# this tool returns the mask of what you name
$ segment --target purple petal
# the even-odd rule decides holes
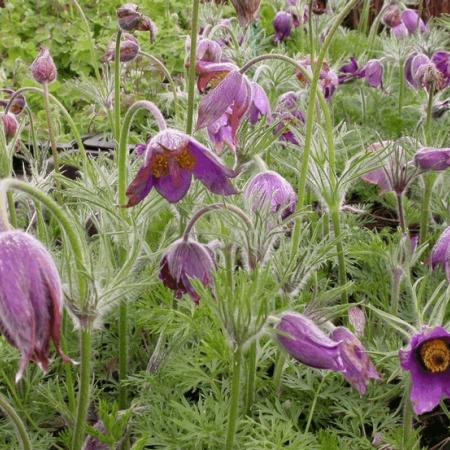
[[[409,32],[409,33],[414,34],[416,33],[418,29],[422,33],[427,31],[429,29],[427,27],[415,10],[410,9],[406,9],[406,10],[402,12],[401,19],[403,23]]]
[[[368,61],[364,68],[364,75],[366,79],[369,86],[376,88],[382,87],[383,83],[384,66],[379,60],[373,59]]]
[[[190,170],[183,169],[174,161],[170,161],[169,166],[169,174],[158,178],[154,177],[154,185],[157,191],[171,203],[176,203],[184,197],[189,189],[192,177]]]
[[[417,167],[423,170],[443,171],[450,168],[450,148],[436,148],[428,147],[426,148],[422,148],[415,154],[414,158],[414,162]]]
[[[290,13],[283,11],[279,11],[276,15],[274,19],[273,24],[275,32],[275,42],[281,42],[288,38],[291,32],[293,25],[293,17]]]
[[[445,264],[446,262],[450,246],[450,225],[444,231],[439,238],[432,250],[430,259],[433,270],[438,264]]]
[[[388,178],[384,169],[381,168],[374,171],[370,172],[366,174],[361,177],[363,180],[372,184],[376,184],[380,190],[380,194],[385,194],[383,193],[389,192],[393,190]]]
[[[397,39],[400,39],[408,36],[408,30],[406,26],[402,23],[400,23],[400,24],[391,28],[391,30],[394,34]]]
[[[346,74],[354,74],[358,71],[359,67],[357,61],[355,57],[351,57],[351,61],[343,66],[339,69],[339,72]]]
[[[130,207],[134,206],[144,199],[148,194],[151,190],[154,184],[154,178],[152,174],[150,165],[144,163],[138,171],[135,177],[131,183],[128,187],[126,193],[128,200],[126,207]]]
[[[251,85],[251,101],[248,113],[249,115],[249,120],[252,125],[256,124],[259,119],[264,116],[267,118],[267,123],[272,123],[272,115],[271,111],[270,102],[265,91],[258,83],[252,82]]]

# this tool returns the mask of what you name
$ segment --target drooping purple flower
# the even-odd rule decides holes
[[[441,235],[432,250],[430,258],[430,261],[433,269],[435,269],[437,265],[441,264],[443,266],[447,276],[450,283],[450,227],[447,227]]]
[[[326,100],[330,100],[339,84],[339,78],[337,74],[332,70],[327,62],[323,62],[319,77],[319,83],[322,89],[323,94]],[[307,57],[299,61],[299,62],[309,73],[312,77],[311,59],[309,55]],[[303,73],[299,69],[296,73],[298,80],[306,84],[310,83],[309,82]]]
[[[332,370],[341,372],[345,371],[341,355],[340,343],[331,339],[309,318],[301,314],[289,312],[283,315],[277,328],[281,333],[277,335],[278,341],[287,352],[297,360],[304,364],[314,368]]]
[[[349,62],[344,65],[339,69],[339,73],[344,74],[339,76],[340,82],[343,82],[349,81],[349,79],[353,79],[354,75],[358,74],[359,70],[359,66],[357,61],[355,57],[351,57]],[[342,77],[342,81],[341,81],[341,77]]]
[[[407,29],[409,33],[413,35],[418,31],[421,33],[424,33],[428,31],[428,28],[424,22],[420,17],[415,10],[407,9],[402,12],[401,16],[401,20]]]
[[[175,291],[176,298],[181,298],[183,294],[188,293],[195,302],[199,303],[200,297],[191,284],[190,279],[197,279],[205,286],[212,286],[213,277],[212,273],[215,267],[214,257],[212,251],[208,246],[192,240],[179,239],[171,244],[163,255],[160,265],[160,278],[165,286]]]
[[[128,33],[124,33],[121,40],[120,47],[120,62],[128,62],[134,60],[137,56],[140,50],[140,46],[138,40],[132,35]],[[104,61],[114,61],[115,57],[115,49],[116,45],[115,42],[110,42],[103,58]]]
[[[296,208],[297,197],[295,191],[289,182],[276,172],[269,170],[256,174],[246,185],[243,194],[245,199],[249,202],[251,208],[254,212],[266,208],[270,209],[272,213],[280,213],[282,218],[284,219],[294,213]]]
[[[367,387],[370,379],[381,379],[375,367],[369,358],[366,350],[360,341],[351,331],[344,327],[337,327],[332,332],[330,336],[333,341],[340,342],[340,353],[344,369],[343,374],[346,380],[359,391],[362,396],[367,392]]]
[[[293,17],[291,13],[284,11],[279,11],[276,15],[273,22],[273,26],[275,31],[275,42],[279,43],[287,39],[292,31],[293,25]]]
[[[198,76],[197,86],[200,93],[205,93],[208,87],[215,87],[231,72],[238,70],[238,68],[235,64],[227,62],[213,63],[202,61],[198,61],[196,65],[196,72]]]
[[[399,353],[401,366],[405,370],[410,372],[412,385],[411,388],[410,397],[415,413],[420,414],[433,410],[443,398],[450,397],[450,333],[446,328],[439,326],[434,327],[425,327],[417,334],[412,337],[406,349],[402,349]]]
[[[414,157],[414,164],[419,168],[423,170],[442,171],[447,170],[450,166],[450,148],[441,148],[425,147],[418,150]]]
[[[219,43],[213,40],[206,38],[200,38],[198,43],[197,50],[197,61],[214,62],[220,62],[222,55],[222,49]]]
[[[245,27],[256,20],[261,0],[230,0],[234,7],[241,26]]]
[[[49,51],[47,47],[41,47],[39,54],[33,62],[31,66],[31,70],[34,80],[41,84],[47,84],[51,83],[56,80],[57,74],[57,70]]]
[[[153,137],[148,142],[144,161],[136,176],[127,189],[128,207],[134,206],[145,198],[153,187],[170,202],[174,203],[179,201],[188,191],[191,183],[192,175],[203,183],[211,192],[222,195],[231,195],[237,192],[229,180],[236,175],[234,171],[225,166],[218,157],[192,137],[182,132],[172,129],[166,129],[161,131]]]
[[[380,168],[373,171],[367,173],[360,178],[365,181],[371,184],[377,185],[381,194],[392,191],[393,188],[386,172],[385,168]],[[381,142],[377,142],[370,145],[367,150],[369,152],[375,152],[382,149],[391,144],[391,141],[383,141]]]
[[[251,99],[251,85],[247,77],[236,70],[228,74],[218,86],[207,94],[201,101],[198,112],[197,129],[205,128],[217,121],[227,110],[231,110],[229,121],[233,142],[237,144],[237,131],[250,105]]]
[[[236,149],[232,134],[232,131],[230,123],[231,109],[229,108],[219,119],[212,123],[207,127],[208,134],[217,154],[220,155],[224,150],[224,146],[227,145],[233,152]]]
[[[380,60],[374,59],[370,59],[366,64],[362,70],[364,76],[367,81],[368,85],[375,88],[382,88],[383,84],[384,67]]]
[[[16,117],[13,113],[7,112],[9,113],[2,113],[0,114],[5,135],[8,138],[12,138],[16,135],[19,125]]]
[[[139,7],[133,3],[127,3],[117,9],[117,15],[119,26],[122,30],[127,31],[149,31],[150,35],[150,39],[152,42],[155,40],[158,30],[155,24],[149,17],[145,16],[139,11]]]
[[[305,115],[299,108],[298,104],[299,100],[299,94],[293,91],[289,91],[280,97],[274,116],[280,123],[274,128],[274,133],[279,134],[283,129],[295,127],[298,128],[305,123]],[[286,141],[296,145],[300,144],[296,136],[291,129],[287,129],[281,134],[279,139],[282,141]]]
[[[450,52],[446,51],[436,51],[432,56],[431,60],[447,82],[445,88],[450,84]]]
[[[55,264],[51,256],[41,243],[32,236],[21,231],[0,231],[0,331],[9,343],[17,348],[21,353],[20,367],[16,375],[16,382],[20,380],[29,362],[34,360],[44,371],[48,371],[49,359],[49,346],[51,339],[59,355],[67,362],[72,362],[62,351],[60,347],[61,318],[62,308],[62,291],[60,278]]]
[[[396,27],[402,23],[401,18],[401,14],[402,12],[399,6],[395,4],[392,4],[387,7],[386,7],[382,16],[381,20],[383,24],[390,28]]]
[[[268,123],[272,123],[272,116],[270,102],[265,91],[259,84],[255,82],[251,82],[251,100],[248,111],[249,120],[252,125],[255,125],[262,117],[266,117]]]
[[[428,32],[428,27],[420,17],[415,10],[409,9],[402,11],[398,5],[391,5],[386,9],[381,21],[391,30],[397,39],[400,39],[418,33],[416,32],[424,33]]]

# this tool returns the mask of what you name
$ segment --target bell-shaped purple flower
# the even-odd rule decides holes
[[[16,117],[13,113],[7,112],[9,113],[2,113],[0,114],[5,135],[8,138],[12,138],[16,135],[19,125]]]
[[[422,53],[413,53],[409,55],[405,62],[404,72],[405,78],[410,85],[417,89],[422,87],[428,90],[442,90],[450,85],[450,53],[443,51],[439,51],[432,55],[431,59],[426,55]]]
[[[72,362],[62,351],[60,347],[61,316],[62,310],[62,291],[60,278],[54,261],[42,244],[30,235],[18,230],[0,232],[0,331],[9,343],[17,348],[21,353],[20,367],[16,375],[16,382],[20,380],[29,362],[34,360],[44,371],[48,371],[49,359],[49,345],[52,340],[59,355],[67,362]]]
[[[417,31],[424,33],[428,31],[428,28],[424,22],[420,17],[415,10],[407,9],[402,12],[401,16],[401,20],[407,29],[410,34],[416,34]]]
[[[399,6],[395,4],[392,4],[385,8],[385,9],[383,14],[381,18],[382,23],[388,27],[391,28],[395,27],[401,24],[402,23],[401,18],[401,14],[402,12]]]
[[[428,147],[424,148],[420,148],[417,152],[414,157],[414,164],[419,168],[423,170],[440,171],[447,170],[450,166],[450,148],[437,148]]]
[[[207,129],[209,137],[214,146],[215,151],[220,156],[224,150],[224,146],[227,145],[233,152],[236,149],[232,134],[231,124],[230,126],[231,109],[229,108],[220,118],[208,126]]]
[[[273,26],[275,31],[275,42],[279,43],[287,39],[291,33],[293,26],[293,17],[291,13],[283,11],[279,11],[276,15],[273,22]]]
[[[198,61],[196,65],[196,72],[198,76],[197,85],[198,89],[200,93],[205,93],[208,88],[211,87],[215,88],[229,73],[238,70],[238,68],[235,64],[227,62],[213,63],[205,61]]]
[[[450,283],[450,227],[447,227],[441,235],[432,250],[430,258],[430,261],[433,269],[435,269],[437,265],[441,264],[444,267],[447,277]]]
[[[39,54],[33,62],[31,66],[31,70],[34,80],[41,84],[50,83],[56,80],[57,74],[57,70],[49,51],[47,47],[41,47]]]
[[[270,102],[265,91],[259,84],[255,82],[251,82],[251,100],[248,111],[249,120],[252,125],[255,125],[262,117],[266,117],[268,123],[272,123],[272,116]]]
[[[251,85],[247,77],[236,70],[228,74],[218,86],[207,94],[201,101],[198,113],[197,129],[205,128],[217,121],[227,110],[231,110],[229,121],[231,128],[232,137],[235,144],[237,143],[237,131],[250,105],[251,99]]]
[[[211,250],[208,246],[189,239],[188,240],[180,239],[170,245],[163,256],[160,265],[160,278],[165,286],[175,291],[176,298],[181,298],[183,294],[188,293],[197,304],[201,298],[192,285],[190,279],[197,279],[205,286],[212,286],[213,278],[212,274],[215,267],[214,256]]]
[[[332,70],[327,62],[323,62],[319,77],[319,83],[322,89],[323,94],[326,100],[330,100],[339,84],[339,78],[337,74]],[[311,59],[309,56],[299,61],[299,65],[300,63],[312,76]],[[297,71],[296,74],[298,80],[306,84],[309,83],[307,79],[301,71]]]
[[[289,125],[289,128],[294,127],[298,128],[305,123],[305,115],[299,108],[298,104],[299,100],[299,94],[293,91],[289,91],[281,96],[274,115],[279,122],[279,124],[275,127],[274,131],[277,135],[279,133]],[[286,129],[280,136],[279,140],[289,142],[295,145],[299,145],[300,144],[296,136],[291,129]]]
[[[450,52],[446,51],[438,51],[433,54],[431,59],[434,64],[441,74],[446,82],[446,87],[450,85]]]
[[[150,39],[152,42],[155,40],[158,30],[155,24],[149,17],[145,16],[139,11],[139,7],[133,3],[127,3],[117,9],[117,15],[119,26],[122,30],[127,31],[149,31],[150,35]]]
[[[208,38],[200,38],[198,43],[196,57],[198,61],[208,62],[212,62],[217,63],[221,61],[222,53],[222,49],[219,43],[215,41]]]
[[[276,172],[268,170],[257,174],[247,183],[244,189],[244,197],[249,203],[254,212],[265,208],[270,210],[274,213],[279,213],[283,219],[289,216],[295,212],[297,199],[296,193],[289,182]]]
[[[231,0],[231,2],[234,7],[236,11],[237,16],[241,25],[245,27],[256,20],[261,0]]]
[[[346,380],[359,391],[362,396],[367,392],[367,387],[370,379],[381,379],[375,367],[368,357],[366,350],[360,341],[351,331],[344,327],[337,327],[332,332],[330,336],[333,341],[340,342],[340,352],[344,369],[343,374]]]
[[[400,350],[400,361],[403,369],[410,372],[412,385],[411,388],[410,397],[415,413],[420,414],[433,410],[443,398],[450,397],[450,333],[446,328],[439,326],[434,327],[426,327],[419,333],[412,337],[407,348]]]
[[[277,326],[277,330],[281,332],[277,337],[279,342],[286,351],[298,361],[313,368],[333,370],[341,372],[344,371],[343,361],[341,356],[340,343],[331,339],[309,318],[301,314],[289,312],[283,315],[280,322]]]
[[[373,171],[367,173],[361,177],[361,179],[371,184],[377,185],[381,194],[383,194],[394,190],[392,186],[391,181],[388,176],[385,168],[380,168]],[[377,142],[370,145],[367,150],[369,152],[374,152],[384,148],[392,143],[389,141],[384,141],[379,143]]]
[[[137,56],[140,50],[140,46],[138,40],[132,35],[128,33],[124,33],[121,40],[120,47],[120,62],[128,62],[134,60]],[[115,42],[111,42],[108,46],[107,50],[103,58],[104,61],[114,61],[115,57]]]
[[[235,172],[224,165],[218,157],[192,137],[182,132],[172,129],[166,129],[161,131],[148,142],[143,164],[127,190],[128,203],[127,207],[134,206],[145,198],[153,187],[170,202],[176,203],[186,195],[191,183],[192,175],[203,183],[211,192],[222,195],[231,195],[237,192],[231,183],[230,178],[236,176]]]
[[[383,84],[384,67],[380,60],[373,59],[368,61],[362,70],[364,76],[369,86],[376,88],[382,88]]]

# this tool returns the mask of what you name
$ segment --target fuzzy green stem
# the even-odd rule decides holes
[[[287,356],[285,351],[279,348],[279,352],[277,360],[275,364],[275,367],[274,372],[272,377],[272,381],[275,389],[275,392],[278,396],[281,392],[281,380]]]
[[[56,141],[51,120],[51,115],[49,97],[48,83],[44,83],[43,87],[45,108],[47,120],[47,124],[52,153],[55,173],[58,174],[60,173],[59,166],[59,160]],[[59,191],[60,187],[59,180],[57,178],[56,185]]]
[[[128,394],[126,386],[123,383],[128,375],[128,364],[129,360],[128,349],[128,304],[126,300],[120,302],[119,311],[119,388],[118,401],[120,409],[126,409],[128,406]]]
[[[410,387],[408,382],[408,388],[405,393],[403,400],[404,404],[403,405],[403,448],[408,448],[411,440],[411,436],[413,429],[413,414],[411,402],[409,398],[409,391]]]
[[[226,440],[225,450],[235,450],[234,442],[239,413],[240,389],[240,378],[242,359],[242,351],[240,347],[237,347],[234,352],[233,359],[233,372],[231,390],[231,400],[228,420],[228,424]]]
[[[256,377],[257,363],[257,344],[256,340],[250,344],[247,360],[247,373],[246,396],[246,411],[249,412],[254,402],[255,394]]]
[[[314,59],[315,51],[314,45],[313,24],[313,8],[314,0],[309,0],[308,9],[308,31],[309,43],[310,49],[309,47],[310,55],[312,60]]]
[[[200,0],[193,0],[192,7],[191,37],[190,62],[188,77],[188,102],[187,111],[186,134],[192,134],[193,126],[194,98],[195,90],[195,72],[197,49],[197,41],[199,17],[199,8]]]
[[[114,121],[115,127],[114,131],[115,137],[117,144],[120,140],[120,133],[121,113],[120,109],[121,105],[120,98],[121,82],[120,75],[121,69],[120,52],[120,48],[122,32],[119,28],[117,33],[116,40],[115,50],[114,69]]]
[[[340,286],[344,286],[347,282],[346,265],[345,260],[344,249],[342,244],[341,235],[341,230],[339,208],[334,207],[330,212],[331,218],[333,224],[334,234],[336,241],[336,246],[338,261],[338,270],[339,282]],[[341,298],[343,303],[347,303],[348,299],[346,291],[344,291]]]
[[[6,397],[0,394],[0,408],[15,426],[17,438],[21,445],[22,450],[32,450],[32,446],[27,432],[25,426],[23,422],[13,407],[11,406]]]
[[[401,274],[402,268],[394,268],[391,279],[391,311],[393,315],[397,315],[399,307],[400,300],[401,284],[401,279],[402,272]]]
[[[304,434],[308,434],[311,425],[315,410],[318,398],[322,387],[326,377],[326,375],[323,375],[320,383],[315,393],[315,395],[312,403],[311,406],[308,417],[307,424],[306,423]]]
[[[404,63],[403,59],[399,59],[399,87],[398,108],[398,113],[400,118],[402,118],[403,105],[404,99],[405,86],[404,71]]]
[[[17,228],[17,217],[14,199],[12,193],[8,191],[7,195],[7,199],[11,225],[13,228]]]
[[[87,414],[89,405],[90,389],[90,376],[91,354],[91,327],[89,326],[82,329],[80,335],[80,345],[81,355],[79,388],[77,406],[77,411],[72,444],[72,450],[79,450],[83,445],[86,423]]]
[[[405,234],[407,233],[407,226],[404,209],[403,198],[403,193],[396,193],[397,207],[397,208],[399,223],[402,233]]]

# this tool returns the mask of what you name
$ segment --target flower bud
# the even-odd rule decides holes
[[[247,26],[256,20],[257,15],[259,8],[261,0],[231,0],[234,7],[241,26]]]
[[[447,278],[450,283],[450,227],[447,227],[441,235],[432,250],[430,259],[433,270],[435,269],[437,265],[441,264],[444,268],[446,272]]]
[[[414,157],[414,162],[417,167],[423,170],[443,171],[450,168],[450,148],[436,148],[428,147],[426,148],[422,148],[418,150]]]
[[[279,43],[287,39],[291,32],[293,25],[293,16],[288,12],[283,11],[279,11],[276,15],[273,22],[273,26],[275,31],[275,42]]]
[[[133,3],[128,3],[118,8],[116,13],[117,15],[119,26],[122,30],[129,31],[133,31],[138,26],[142,16],[137,5]]]
[[[140,47],[137,39],[132,35],[128,33],[124,33],[120,45],[120,62],[128,62],[134,60],[137,56],[140,50]],[[115,57],[115,42],[111,42],[108,47],[106,52],[103,58],[104,61],[114,61]]]
[[[31,70],[34,80],[41,84],[50,83],[56,80],[57,74],[57,70],[53,60],[47,48],[43,47],[40,50],[39,54],[32,64],[31,66]]]
[[[62,291],[60,278],[55,263],[50,255],[40,242],[30,235],[18,230],[0,232],[0,331],[9,343],[17,348],[22,353],[19,370],[16,375],[16,382],[21,379],[29,361],[34,361],[46,372],[49,364],[49,344],[51,339],[59,355],[67,362],[71,361],[62,351],[60,347],[60,338],[62,303]]]
[[[188,293],[195,302],[199,303],[200,297],[193,287],[190,281],[191,278],[198,279],[206,286],[212,286],[212,273],[215,267],[212,251],[205,245],[192,240],[179,239],[170,245],[163,256],[160,265],[160,278],[165,286],[175,291],[175,296],[180,299],[184,293]]]
[[[2,113],[1,115],[2,123],[5,135],[7,138],[11,138],[15,136],[19,125],[15,115],[11,113],[7,112],[9,113]]]

